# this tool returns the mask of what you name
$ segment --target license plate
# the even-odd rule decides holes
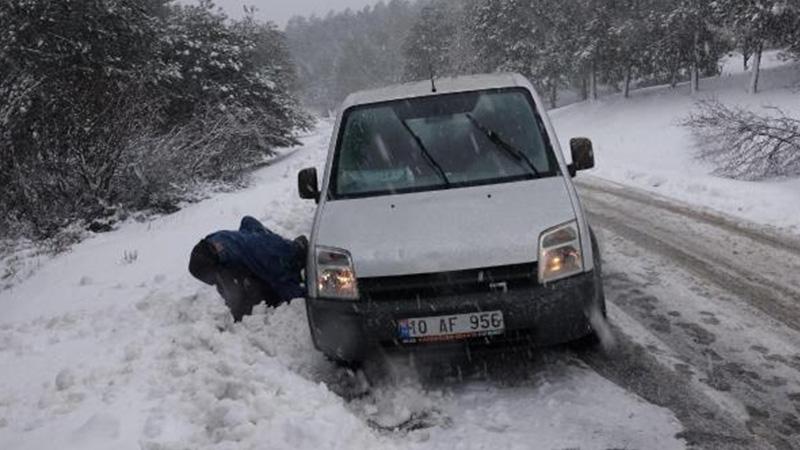
[[[401,342],[407,343],[445,341],[503,334],[505,329],[502,311],[482,312],[429,317],[402,319],[398,321],[397,333]]]

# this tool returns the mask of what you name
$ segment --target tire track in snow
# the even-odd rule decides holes
[[[664,200],[647,201],[645,195],[635,190],[618,191],[582,185],[583,195],[590,220],[611,244],[605,245],[604,259],[611,259],[606,275],[608,299],[652,332],[683,359],[661,376],[678,392],[688,379],[699,380],[715,391],[740,403],[746,415],[741,427],[751,435],[763,438],[774,448],[800,448],[800,424],[797,392],[800,388],[800,334],[800,309],[796,267],[800,267],[800,253],[790,244],[784,247],[777,245],[781,240],[764,232],[716,219],[709,213],[695,212],[682,205],[665,204]],[[631,379],[625,374],[642,370],[642,358],[622,357],[615,363],[589,358],[587,362],[598,370],[607,374],[652,401],[659,402],[642,385],[641,376]],[[784,264],[772,271],[755,265],[747,271],[738,255],[767,262],[778,260]],[[696,423],[683,404],[672,398],[672,407],[686,425]],[[725,447],[714,435],[695,434],[701,443],[707,438],[716,446]],[[623,346],[623,354],[637,354],[633,342]],[[649,373],[658,374],[659,370],[652,366]],[[771,260],[764,255],[782,256]]]
[[[764,441],[745,432],[742,426],[727,412],[718,408],[712,401],[706,398],[689,384],[678,374],[666,367],[651,354],[652,349],[643,346],[612,325],[615,342],[613,348],[605,352],[594,348],[576,353],[588,366],[603,376],[652,403],[670,409],[678,418],[686,429],[677,436],[686,440],[689,445],[696,448],[711,449],[741,449],[764,448]]]
[[[719,213],[686,204],[667,198],[655,193],[648,192],[591,176],[575,180],[583,196],[587,194],[606,194],[617,198],[635,202],[641,205],[658,208],[665,211],[714,226],[734,234],[740,235],[780,250],[789,249],[800,256],[800,238],[788,235],[777,229],[766,230],[770,227],[761,226],[732,218]]]
[[[741,261],[733,261],[718,246],[718,242],[709,242],[711,236],[704,229],[689,235],[680,229],[670,228],[670,223],[664,221],[667,210],[659,212],[657,207],[648,207],[639,204],[632,208],[620,208],[621,204],[593,194],[584,195],[591,222],[622,235],[653,252],[677,261],[700,277],[736,294],[775,319],[800,332],[800,286],[796,285],[800,272],[800,253],[794,253],[791,247],[782,250],[782,256],[776,248],[766,249],[745,241],[741,236],[729,235],[729,243],[739,242],[745,250],[730,250],[731,254],[748,258],[751,263],[746,267]],[[781,272],[759,272],[760,265],[785,264],[776,268]],[[690,215],[684,218],[691,220]]]

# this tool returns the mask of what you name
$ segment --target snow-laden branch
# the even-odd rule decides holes
[[[702,101],[697,103],[697,111],[684,121],[684,125],[690,128],[698,139],[700,158],[713,162],[717,167],[716,173],[723,176],[746,180],[755,180],[800,174],[800,120],[789,116],[778,108],[767,108],[769,113],[762,115],[737,107],[729,107],[717,101]]]

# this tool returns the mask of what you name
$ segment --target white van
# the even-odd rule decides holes
[[[540,100],[530,83],[518,74],[497,74],[446,79],[357,93],[347,97],[336,124],[320,189],[315,168],[303,169],[297,178],[300,196],[319,202],[311,235],[307,272],[307,315],[316,348],[339,362],[364,361],[372,349],[387,346],[409,349],[457,341],[467,345],[514,342],[537,347],[592,337],[591,314],[605,314],[598,249],[572,182],[575,172],[594,167],[591,141],[579,137],[571,141],[572,164],[567,164]]]

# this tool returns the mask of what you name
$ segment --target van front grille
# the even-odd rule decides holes
[[[362,300],[368,301],[411,300],[433,298],[450,295],[499,292],[535,287],[538,283],[537,268],[537,263],[520,264],[473,269],[458,271],[399,276],[359,278],[358,285]]]

